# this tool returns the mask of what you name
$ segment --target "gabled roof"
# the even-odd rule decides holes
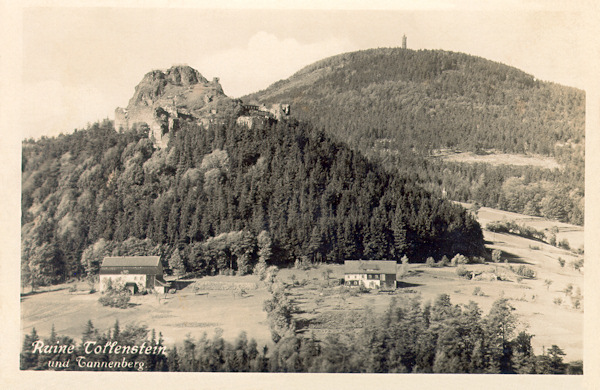
[[[162,266],[159,256],[123,256],[119,257],[105,257],[100,268],[100,274],[124,274],[122,273],[135,274],[162,275]]]
[[[344,263],[344,268],[345,274],[396,274],[397,270],[397,265],[396,261],[376,260],[346,260]]]
[[[106,257],[103,259],[102,266],[158,266],[160,263],[160,256],[119,256],[117,257]]]

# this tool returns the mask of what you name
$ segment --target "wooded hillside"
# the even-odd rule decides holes
[[[72,134],[23,142],[22,229],[23,282],[34,284],[56,283],[75,276],[96,274],[103,255],[161,255],[171,269],[206,274],[236,271],[241,274],[249,272],[260,255],[270,263],[284,265],[304,256],[310,260],[334,262],[357,258],[400,259],[404,254],[414,260],[424,260],[429,256],[482,255],[483,241],[480,226],[471,215],[459,206],[431,195],[409,179],[389,174],[357,153],[304,123],[292,122],[246,128],[232,122],[204,129],[190,124],[173,135],[166,149],[154,150],[145,128],[118,133],[109,121]]]
[[[301,120],[309,121],[335,139],[343,141],[389,168],[415,175],[419,182],[438,194],[445,190],[452,199],[462,201],[477,201],[487,206],[559,219],[566,222],[583,224],[583,197],[585,96],[583,91],[539,80],[515,68],[470,55],[436,50],[373,49],[339,55],[320,61],[301,70],[288,79],[277,82],[265,90],[244,97],[243,101],[264,103],[283,102],[290,103],[292,115]],[[440,150],[465,151],[480,153],[497,152],[553,156],[563,169],[532,168],[525,172],[507,167],[474,167],[468,164],[446,163],[433,160],[430,156]],[[506,192],[508,178],[538,177],[539,180],[527,190],[535,194],[528,199],[501,199],[499,194]],[[544,212],[558,197],[564,203]]]

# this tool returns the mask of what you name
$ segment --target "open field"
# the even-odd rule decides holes
[[[299,308],[298,320],[305,333],[314,332],[317,337],[323,337],[327,332],[360,328],[367,307],[375,313],[384,313],[393,295],[397,298],[420,296],[423,302],[432,301],[440,294],[445,293],[449,295],[453,304],[466,304],[471,300],[477,303],[485,316],[496,299],[504,297],[509,299],[520,319],[520,330],[524,329],[536,336],[531,340],[535,353],[540,354],[555,343],[566,352],[565,361],[583,359],[583,310],[574,308],[571,297],[562,291],[571,283],[574,293],[578,288],[583,292],[583,274],[569,266],[570,262],[582,257],[571,252],[536,241],[512,235],[483,231],[488,248],[501,250],[507,262],[465,265],[467,269],[476,273],[494,274],[500,276],[501,280],[468,280],[457,276],[455,267],[432,268],[422,264],[409,264],[408,275],[401,279],[399,289],[392,295],[385,293],[348,294],[347,289],[333,286],[335,280],[343,277],[343,265],[324,265],[318,268],[307,270],[285,269],[280,271],[280,278],[288,284],[299,284],[290,291]],[[572,245],[583,245],[583,228],[576,226],[481,207],[479,217],[483,227],[488,221],[508,219],[542,230],[554,226],[559,226],[559,237],[568,237]],[[535,279],[522,279],[509,268],[515,269],[522,265],[536,272]],[[560,267],[558,257],[565,259],[565,267]],[[330,269],[329,280],[323,273]],[[476,288],[481,291],[479,295],[473,295]],[[546,280],[552,281],[548,286]]]
[[[193,337],[200,337],[204,331],[211,337],[217,328],[222,329],[224,338],[234,340],[241,331],[246,331],[249,338],[255,338],[260,345],[269,343],[271,338],[265,311],[262,310],[263,302],[270,296],[264,287],[257,289],[248,289],[248,285],[258,285],[258,278],[254,276],[217,276],[209,278],[213,284],[206,289],[194,290],[188,286],[174,294],[156,296],[151,294],[133,296],[131,300],[132,307],[125,309],[105,307],[98,302],[101,293],[87,294],[73,294],[68,291],[70,284],[61,286],[61,290],[41,293],[23,297],[21,304],[21,323],[22,335],[30,332],[33,326],[42,337],[48,337],[53,323],[58,334],[70,336],[79,342],[86,323],[91,319],[95,327],[102,332],[113,326],[117,318],[122,328],[131,323],[147,326],[161,332],[167,344],[182,341],[188,333]],[[243,297],[234,295],[234,290],[217,289],[219,285],[229,288],[233,284],[240,284],[246,287],[247,294]],[[82,289],[89,286],[85,283],[79,283]]]
[[[486,315],[495,300],[502,296],[509,298],[521,320],[521,328],[534,335],[532,342],[536,355],[555,343],[566,352],[565,361],[583,359],[583,310],[573,307],[571,298],[562,291],[571,283],[575,294],[578,288],[583,292],[583,274],[569,266],[570,262],[581,257],[571,252],[536,241],[511,235],[484,231],[488,249],[501,249],[507,262],[465,265],[469,271],[499,275],[501,280],[468,280],[457,276],[455,267],[432,268],[422,264],[408,264],[408,274],[401,279],[399,289],[392,294],[372,292],[363,294],[349,293],[348,289],[336,285],[343,276],[343,265],[324,265],[306,270],[292,269],[281,269],[278,278],[288,285],[288,290],[298,309],[294,316],[301,331],[309,335],[312,331],[319,338],[332,331],[351,331],[362,326],[366,308],[375,313],[383,313],[394,295],[398,300],[419,295],[423,301],[433,301],[438,294],[447,293],[454,304],[466,304],[473,299]],[[69,293],[70,284],[52,287],[52,291],[23,296],[21,305],[22,313],[21,327],[23,336],[34,327],[42,337],[48,337],[53,323],[58,334],[67,335],[78,341],[89,318],[103,333],[118,319],[122,328],[129,323],[143,324],[162,332],[166,343],[181,342],[188,333],[197,338],[205,331],[211,337],[217,328],[222,329],[224,339],[233,340],[243,330],[260,345],[271,344],[269,325],[262,303],[271,296],[256,276],[219,276],[202,278],[173,294],[165,296],[148,295],[131,297],[132,306],[126,310],[104,307],[98,303],[99,293],[86,294],[87,283],[79,283],[77,293]],[[506,219],[542,229],[558,226],[558,238],[567,237],[574,248],[583,244],[583,228],[536,218],[481,207],[477,215],[483,227],[490,221]],[[536,273],[535,279],[521,279],[509,268],[524,265]],[[247,293],[242,297],[233,292],[243,287]],[[565,267],[560,266],[558,257],[565,259]],[[480,294],[474,295],[475,288],[480,289]]]
[[[584,227],[550,220],[540,217],[529,216],[521,214],[493,209],[486,207],[481,207],[478,212],[477,218],[483,229],[489,222],[506,220],[507,221],[513,221],[520,225],[525,225],[540,230],[549,230],[553,228],[557,228],[556,238],[558,242],[564,239],[567,239],[572,249],[584,248]],[[466,203],[460,203],[465,207],[471,207],[471,205]]]
[[[492,152],[488,154],[478,154],[471,152],[457,152],[442,150],[437,153],[434,157],[445,161],[467,163],[487,163],[495,166],[504,165],[529,166],[534,166],[539,168],[554,169],[563,167],[552,157],[529,155],[511,154],[496,152]]]

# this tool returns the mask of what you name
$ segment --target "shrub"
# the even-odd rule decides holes
[[[559,247],[567,250],[570,250],[570,245],[567,239],[566,238],[562,240],[558,243],[558,245]]]
[[[276,278],[279,271],[279,269],[275,266],[270,266],[266,269],[265,276],[265,283],[270,284],[274,283]]]
[[[308,270],[312,268],[313,266],[308,257],[304,256],[303,256],[299,259],[297,258],[294,263],[294,267],[297,269],[304,270]]]
[[[124,309],[129,307],[130,295],[129,291],[125,290],[113,290],[115,289],[107,291],[106,295],[101,296],[97,301],[104,306],[106,306]]]
[[[450,263],[448,258],[445,254],[440,261],[440,266],[444,267],[449,265],[449,263]]]
[[[486,295],[484,294],[479,286],[478,286],[476,287],[475,287],[472,293],[472,295],[477,296],[482,296]]]
[[[460,264],[467,264],[468,262],[468,260],[464,255],[460,254],[456,254],[451,261],[452,266],[456,266]]]
[[[90,289],[91,290],[95,290],[95,286],[98,278],[97,276],[90,275],[86,278],[86,282],[87,282]]]
[[[426,265],[429,267],[435,267],[435,259],[434,261],[433,257],[428,257],[426,261]]]
[[[397,268],[397,278],[400,279],[404,277],[408,274],[408,266],[409,260],[408,258],[405,254],[401,259],[402,264]]]
[[[581,302],[579,298],[577,298],[571,297],[572,303],[572,305],[574,309],[579,309],[581,306]]]
[[[77,290],[77,284],[74,284],[67,290],[71,293],[73,293],[77,292],[78,288]]]
[[[267,265],[264,259],[259,259],[259,260],[255,266],[253,272],[253,274],[258,275],[260,280],[262,281],[266,278]]]
[[[562,302],[562,298],[558,297],[554,299],[553,302],[555,304],[560,306],[561,305],[563,301]]]
[[[470,272],[466,269],[468,268],[464,267],[462,264],[458,266],[456,270],[456,274],[460,277],[469,278],[470,280]]]
[[[521,265],[516,269],[514,269],[511,265],[510,269],[518,275],[528,279],[535,279],[536,276],[535,271],[523,265]]]
[[[502,255],[502,251],[498,249],[494,249],[492,252],[492,259],[495,263],[499,263],[501,260]]]
[[[584,260],[582,259],[581,259],[574,261],[570,262],[570,266],[576,270],[580,272],[580,270],[583,266],[584,264]]]
[[[487,224],[486,227],[489,231],[500,233],[507,233],[517,235],[523,237],[537,240],[542,241],[546,238],[544,232],[540,231],[528,226],[520,225],[513,221],[495,221]]]
[[[475,256],[471,258],[471,263],[474,264],[484,264],[485,262],[485,258],[480,256]]]
[[[559,265],[560,263],[561,268],[565,266],[566,261],[560,257],[558,259]]]

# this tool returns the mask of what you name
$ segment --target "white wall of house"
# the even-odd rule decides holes
[[[146,275],[136,274],[120,274],[118,275],[100,275],[100,292],[106,291],[108,284],[108,280],[111,280],[112,288],[115,289],[120,289],[125,286],[126,283],[136,283],[138,287],[138,291],[146,291]]]
[[[345,274],[344,279],[345,283],[352,281],[358,281],[358,285],[362,285],[366,288],[372,289],[381,287],[381,283],[379,279],[369,279],[367,274]]]

